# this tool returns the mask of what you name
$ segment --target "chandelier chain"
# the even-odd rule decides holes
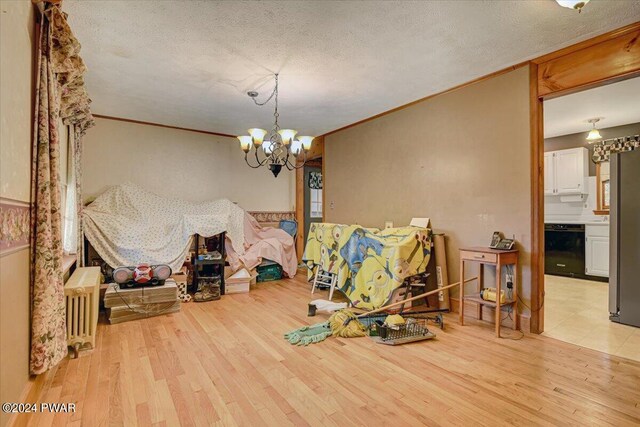
[[[275,95],[277,99],[278,81],[278,74],[275,74],[275,84],[276,82],[274,89],[267,99],[266,100],[262,102],[258,102],[255,97],[251,98],[255,104],[259,106],[263,106],[267,104]],[[254,93],[257,95],[257,92]]]
[[[278,129],[279,131],[278,117],[279,119],[278,106],[278,75],[276,72],[275,77],[275,86],[274,90],[275,98],[275,105],[274,117],[275,119],[274,130],[276,133]]]

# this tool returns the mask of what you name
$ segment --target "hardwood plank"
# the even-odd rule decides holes
[[[114,325],[107,324],[102,316],[99,324],[96,350],[83,353],[81,359],[65,359],[54,374],[36,378],[28,398],[52,402],[68,400],[78,402],[77,414],[40,414],[16,418],[20,425],[296,425],[428,425],[491,426],[508,424],[525,425],[631,425],[640,423],[640,363],[529,333],[520,340],[496,339],[493,324],[468,318],[462,327],[453,313],[445,316],[446,330],[433,329],[437,335],[434,340],[394,347],[377,344],[367,338],[344,339],[334,338],[306,347],[292,346],[281,337],[284,332],[304,325],[324,321],[329,315],[306,317],[306,305],[311,298],[304,274],[295,278],[258,284],[247,294],[226,295],[218,302],[183,304],[179,313]]]

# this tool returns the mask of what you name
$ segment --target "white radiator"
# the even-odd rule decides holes
[[[99,267],[84,267],[77,268],[65,284],[64,291],[66,302],[66,310],[67,338],[68,346],[73,348],[75,357],[77,357],[80,349],[95,348],[95,342],[99,309],[99,296],[100,288],[103,278]]]

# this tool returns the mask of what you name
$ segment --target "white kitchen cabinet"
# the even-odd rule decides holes
[[[585,273],[588,275],[604,277],[609,277],[609,224],[587,225],[585,228]]]
[[[545,152],[544,163],[544,189],[545,195],[567,195],[586,194],[588,191],[586,184],[586,180],[588,176],[588,166],[589,168],[588,151],[585,147],[571,149]]]
[[[555,175],[554,156],[554,152],[544,152],[544,195],[555,195]]]

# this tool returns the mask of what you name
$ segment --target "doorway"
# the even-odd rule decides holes
[[[323,212],[323,192],[322,157],[305,164],[304,169],[304,241],[306,242],[311,224],[317,222],[322,222]]]
[[[545,330],[544,319],[545,306],[544,247],[544,139],[543,100],[548,100],[582,90],[597,87],[640,76],[639,45],[637,41],[640,36],[640,21],[621,28],[575,44],[532,60],[529,64],[531,166],[530,170],[531,176],[531,305],[530,332],[541,333]]]
[[[611,209],[612,204],[628,210],[632,202],[622,202],[623,195],[631,200],[640,199],[640,173],[635,174],[635,182],[622,188],[623,182],[611,173],[610,157],[624,157],[625,162],[638,154],[638,170],[640,170],[640,107],[636,94],[640,92],[640,76],[544,101],[544,286],[544,335],[592,349],[640,361],[640,327],[628,326],[634,321],[620,321],[620,305],[610,293],[626,284],[614,278],[619,268],[640,275],[640,266],[621,262],[610,252],[624,242],[616,233],[624,236],[638,234],[630,231],[640,228],[640,219],[619,221],[615,209]],[[623,301],[629,307],[640,307],[640,293],[634,296],[627,292]],[[630,239],[623,252],[640,251],[640,239]],[[619,197],[612,197],[612,187],[618,188]],[[638,147],[633,156],[625,153]],[[630,320],[634,309],[629,309]]]
[[[324,137],[315,137],[312,147],[306,154],[306,161],[303,167],[301,161],[298,162],[298,168],[296,170],[296,179],[295,186],[296,190],[295,217],[298,224],[298,231],[296,241],[296,252],[299,260],[302,260],[310,222],[322,222],[323,213],[323,200],[324,190],[310,192],[309,179],[312,171],[315,173],[320,172],[320,187],[325,180],[324,166],[326,166],[324,158]],[[311,212],[312,205],[311,200],[312,195],[315,197],[313,206],[315,210]],[[318,211],[320,211],[320,217],[318,217]],[[314,175],[316,178],[317,183],[317,175]]]

